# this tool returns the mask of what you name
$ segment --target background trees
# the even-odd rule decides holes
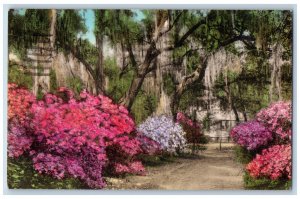
[[[94,32],[96,39],[96,45],[92,45],[87,39],[79,37],[87,31],[83,15],[77,10],[26,10],[23,16],[19,11],[9,10],[9,48],[25,57],[26,51],[35,42],[30,35],[38,34],[47,34],[54,35],[51,42],[53,47],[67,54],[71,53],[83,64],[91,75],[95,84],[96,93],[107,93],[115,100],[126,106],[130,110],[138,102],[151,109],[144,117],[155,111],[160,96],[152,96],[145,92],[144,83],[149,76],[154,75],[156,79],[162,79],[160,92],[166,91],[170,99],[170,109],[175,119],[178,109],[185,110],[191,106],[204,104],[199,98],[209,91],[213,93],[220,101],[223,108],[227,110],[232,109],[235,113],[242,112],[244,116],[240,118],[236,113],[236,120],[247,120],[249,116],[272,101],[279,99],[286,99],[291,97],[291,52],[292,17],[290,11],[205,10],[194,11],[184,10],[144,10],[140,11],[143,17],[139,20],[134,10],[94,10],[95,18],[95,25]],[[212,79],[218,80],[212,85],[206,85],[204,78],[207,76],[208,67],[212,67],[209,62],[219,59],[221,51],[225,53],[227,57],[234,56],[243,58],[239,67],[229,66],[223,67]],[[119,49],[120,53],[111,58],[105,57],[104,47],[109,47],[115,49]],[[144,99],[140,98],[143,92]],[[161,77],[156,76],[161,73]]]

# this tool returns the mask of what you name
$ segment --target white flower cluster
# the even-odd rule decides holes
[[[157,142],[160,144],[161,149],[171,153],[177,152],[175,151],[180,150],[185,149],[186,143],[185,133],[182,128],[179,124],[174,122],[171,117],[165,116],[166,115],[162,115],[160,116],[155,116],[147,118],[144,122],[137,127],[138,132],[142,133],[144,136],[148,137]]]

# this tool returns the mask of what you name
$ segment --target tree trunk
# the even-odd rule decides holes
[[[56,9],[52,9],[51,12],[51,16],[52,16],[51,20],[50,33],[51,37],[50,35],[50,45],[53,50],[55,46],[56,34],[56,27],[57,13]]]
[[[134,78],[128,91],[124,97],[122,99],[121,97],[120,103],[126,107],[130,111],[131,108],[133,104],[134,100],[136,97],[141,87],[145,77],[145,75],[141,75],[143,76],[139,76],[135,78]]]
[[[155,21],[155,29],[153,33],[153,37],[149,47],[148,47],[143,63],[140,68],[136,68],[136,70],[137,76],[132,80],[130,88],[120,100],[119,102],[125,106],[128,110],[130,110],[137,95],[141,87],[145,77],[147,74],[155,69],[154,65],[150,68],[151,64],[156,57],[161,54],[161,51],[156,48],[157,43],[161,35],[160,34],[166,21],[168,20],[166,13],[168,12],[159,10],[156,12]],[[126,43],[129,54],[129,55],[132,65],[137,67],[137,65],[131,46],[131,42]]]
[[[101,30],[100,33],[97,34],[97,39],[96,37],[97,42],[98,54],[98,62],[95,71],[95,80],[96,90],[97,94],[103,94],[105,90],[105,84],[104,86],[105,81],[104,74],[104,67],[103,48],[103,44],[104,36],[103,31],[105,30]],[[99,15],[98,22],[99,20],[98,28],[100,28],[104,29],[104,18],[105,10],[99,10]]]
[[[171,111],[174,119],[176,117],[178,111],[180,100],[184,92],[189,86],[197,81],[201,80],[204,78],[206,67],[207,69],[208,61],[208,56],[205,56],[203,60],[203,63],[199,65],[195,71],[191,74],[187,76],[184,76],[181,81],[176,88],[173,95],[171,99]]]
[[[237,110],[234,104],[234,102],[232,102],[231,105],[232,105],[232,109],[235,115],[236,119],[237,122],[241,122],[240,121]]]
[[[96,90],[97,94],[103,94],[105,89],[104,88],[104,69],[103,46],[103,36],[99,36],[97,39],[98,53],[98,59],[97,66],[95,70],[95,78]]]
[[[244,118],[245,123],[246,122],[248,121],[246,111],[244,106],[243,116]]]
[[[177,116],[177,114],[179,106],[180,99],[182,95],[182,93],[181,93],[176,90],[173,95],[171,99],[171,111],[173,118],[174,122],[176,120]]]
[[[119,102],[123,105],[129,110],[130,110],[136,97],[138,93],[147,74],[155,68],[150,68],[150,66],[152,62],[161,52],[157,50],[155,46],[155,42],[152,42],[149,47],[146,54],[144,61],[141,67],[141,68],[138,69],[136,77],[132,80],[131,85],[129,89],[125,94],[120,100]]]

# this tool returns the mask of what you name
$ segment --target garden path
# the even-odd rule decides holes
[[[148,189],[171,190],[226,190],[243,189],[243,166],[234,160],[233,144],[227,143],[222,145],[222,151],[219,151],[219,145],[216,143],[211,143],[207,145],[207,150],[199,153],[199,157],[181,158],[176,158],[173,162],[158,166],[147,167],[147,176],[129,176],[124,179],[114,179],[110,181],[109,189]]]

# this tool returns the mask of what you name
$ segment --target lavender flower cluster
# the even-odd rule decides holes
[[[258,148],[262,146],[266,146],[272,139],[272,133],[260,123],[257,121],[251,121],[249,122],[243,123],[233,128],[230,133],[231,137],[233,138],[236,143],[247,148],[249,150],[253,150]]]
[[[182,128],[179,124],[174,122],[171,117],[165,116],[166,115],[163,115],[159,116],[155,116],[147,118],[144,122],[137,127],[137,131],[144,135],[145,136],[150,138],[158,143],[159,143],[161,150],[163,150],[172,153],[176,152],[177,150],[181,150],[185,148],[186,144],[185,133]]]

